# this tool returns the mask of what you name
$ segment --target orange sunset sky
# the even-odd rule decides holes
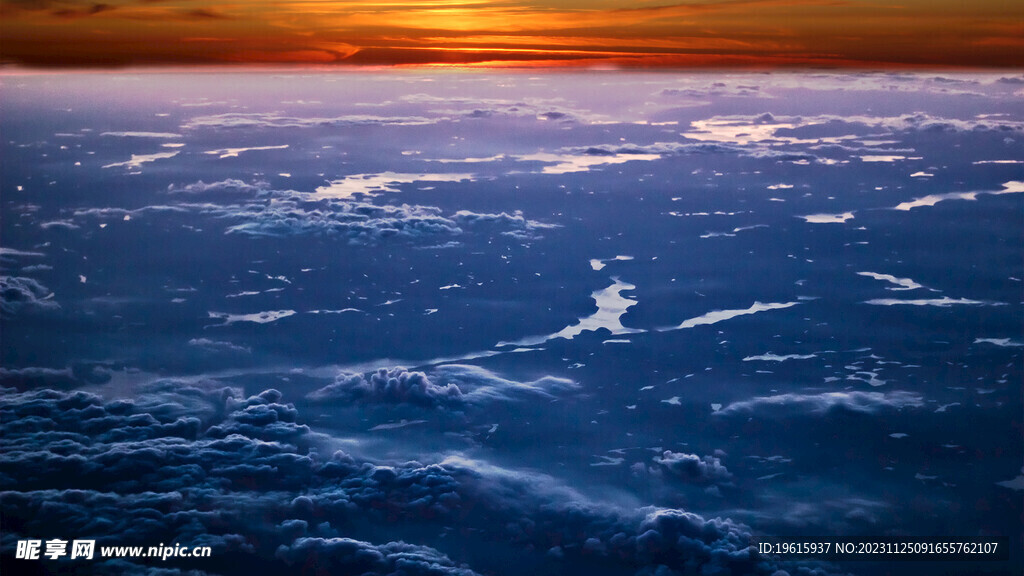
[[[185,65],[198,64],[416,65],[656,67],[1019,67],[1024,65],[1024,3],[1020,0],[721,0],[477,0],[224,0],[208,2],[185,0],[110,0],[102,3],[67,0],[0,0],[0,62],[7,65],[61,67]]]

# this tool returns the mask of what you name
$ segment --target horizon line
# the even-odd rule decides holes
[[[15,76],[69,73],[200,73],[237,72],[256,73],[357,73],[380,72],[454,72],[559,73],[708,73],[762,74],[771,73],[825,73],[848,74],[924,73],[977,74],[1024,73],[1024,66],[990,66],[947,64],[920,64],[868,62],[841,64],[767,64],[627,66],[602,63],[543,63],[531,61],[498,61],[471,63],[402,63],[388,64],[244,62],[240,63],[226,63],[222,62],[94,65],[29,65],[21,63],[0,63],[0,76]]]

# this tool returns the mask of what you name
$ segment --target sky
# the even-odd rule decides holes
[[[108,2],[70,0],[0,0],[0,64],[33,67],[78,67],[259,64],[320,66],[327,65],[641,68],[771,68],[788,67],[873,68],[1018,67],[1024,64],[1024,5],[1016,0],[901,0],[629,0],[359,0],[344,2],[325,0],[112,0]]]

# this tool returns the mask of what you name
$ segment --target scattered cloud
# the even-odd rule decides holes
[[[872,414],[885,409],[897,410],[907,407],[919,407],[923,405],[922,397],[915,393],[899,391],[885,393],[854,391],[850,392],[833,392],[814,394],[793,393],[759,397],[731,403],[713,414],[718,416],[741,415],[752,415],[773,418],[804,415],[824,416],[836,411],[844,411],[867,414]]]
[[[419,182],[461,182],[474,180],[474,176],[470,174],[438,173],[432,174],[415,174],[387,172],[376,174],[358,174],[331,181],[327,185],[318,187],[315,193],[316,198],[350,199],[356,196],[370,197],[385,192],[400,192],[399,184],[409,184]]]
[[[350,126],[369,125],[386,126],[390,125],[411,126],[435,124],[441,120],[415,116],[394,116],[348,115],[332,117],[305,117],[289,116],[272,112],[265,113],[228,113],[193,117],[181,125],[183,130],[218,129],[257,129],[280,128],[299,128],[323,126]]]
[[[208,352],[215,353],[251,354],[252,351],[250,347],[237,345],[230,342],[213,340],[206,338],[193,338],[188,341],[188,345],[195,347]]]
[[[742,361],[765,361],[784,362],[790,360],[799,360],[817,358],[817,354],[809,354],[803,355],[799,354],[777,355],[770,352],[765,354],[745,357]]]
[[[194,195],[222,193],[255,195],[268,192],[269,188],[269,184],[260,180],[251,185],[241,180],[228,178],[224,180],[207,183],[201,180],[193,183],[182,186],[178,186],[173,184],[168,186],[167,192],[171,194],[187,194]]]
[[[122,131],[118,132],[114,131],[110,131],[99,134],[102,136],[108,136],[132,138],[174,139],[178,139],[182,138],[182,135],[176,133],[156,132],[134,131]]]
[[[974,300],[965,298],[953,298],[946,296],[942,298],[930,299],[911,299],[907,300],[895,299],[872,299],[864,302],[871,305],[890,306],[903,305],[912,306],[924,306],[947,307],[955,305],[982,306],[1000,306],[1006,304],[998,302]]]
[[[662,331],[693,328],[697,326],[706,325],[711,325],[737,317],[747,315],[768,311],[788,308],[800,304],[794,300],[793,302],[777,303],[766,303],[756,302],[746,309],[716,310],[695,318],[688,319],[676,327],[662,328],[658,331]]]
[[[843,223],[854,218],[854,212],[844,212],[846,213],[832,214],[827,214],[825,213],[799,216],[798,217],[804,219],[807,223],[820,224]]]
[[[236,157],[243,153],[253,151],[279,150],[286,149],[290,146],[286,144],[284,145],[276,145],[249,147],[231,148],[226,148],[207,151],[203,153],[210,155],[217,155],[219,159],[222,159]]]
[[[295,310],[277,310],[275,311],[263,311],[254,313],[242,314],[232,314],[212,311],[208,313],[209,317],[225,321],[217,326],[226,326],[234,323],[243,322],[250,322],[260,324],[267,324],[296,314]]]
[[[898,278],[892,275],[872,272],[857,272],[858,275],[869,277],[878,280],[888,282],[894,285],[886,288],[887,290],[896,291],[923,289],[927,289],[935,292],[938,290],[930,289],[908,278]]]
[[[178,155],[180,151],[174,151],[170,152],[165,152],[150,154],[132,154],[130,160],[104,165],[103,168],[108,168],[123,167],[127,169],[138,169],[142,167],[142,164],[154,162],[158,160],[173,158]]]
[[[596,291],[591,295],[598,309],[594,314],[580,319],[578,323],[564,328],[558,332],[551,335],[528,337],[512,342],[502,342],[497,345],[509,345],[532,346],[557,338],[573,339],[584,332],[594,332],[600,330],[607,330],[613,335],[630,334],[644,332],[644,330],[625,327],[621,321],[622,316],[626,314],[629,308],[635,305],[636,301],[622,295],[623,291],[635,290],[636,286],[623,281],[616,277],[612,277],[613,284],[606,288]]]
[[[979,195],[998,195],[1020,193],[1024,193],[1024,181],[1010,181],[1003,184],[1002,190],[986,191],[952,192],[948,193],[930,195],[910,201],[901,203],[894,207],[893,210],[906,211],[921,207],[931,207],[941,202],[953,200],[962,200],[975,201]]]

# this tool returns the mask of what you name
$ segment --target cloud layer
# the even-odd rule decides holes
[[[661,574],[694,569],[773,574],[779,566],[757,556],[745,526],[673,509],[648,509],[640,512],[597,503],[544,474],[515,472],[476,460],[454,457],[436,465],[411,462],[383,465],[357,461],[344,452],[320,453],[321,438],[300,422],[299,412],[274,389],[247,397],[232,389],[167,381],[150,386],[144,400],[106,399],[84,392],[4,390],[0,403],[0,442],[5,456],[0,466],[5,511],[2,547],[9,554],[20,537],[96,536],[98,545],[155,545],[160,542],[213,547],[213,558],[201,567],[212,572],[258,565],[282,574],[303,573],[309,564],[346,573],[472,576],[478,572],[436,548],[440,540],[429,546],[396,540],[379,543],[355,535],[375,533],[381,526],[411,538],[431,526],[454,525],[470,536],[477,529],[503,540],[537,562],[610,563],[623,573]],[[712,482],[729,476],[717,459],[667,452],[657,461],[667,470]],[[430,398],[426,380],[417,373],[377,373],[374,391],[388,398],[415,390],[418,398]],[[103,574],[142,568],[126,560],[107,560],[80,567]],[[473,372],[452,366],[445,375],[455,380]],[[197,568],[181,562],[164,568]]]

